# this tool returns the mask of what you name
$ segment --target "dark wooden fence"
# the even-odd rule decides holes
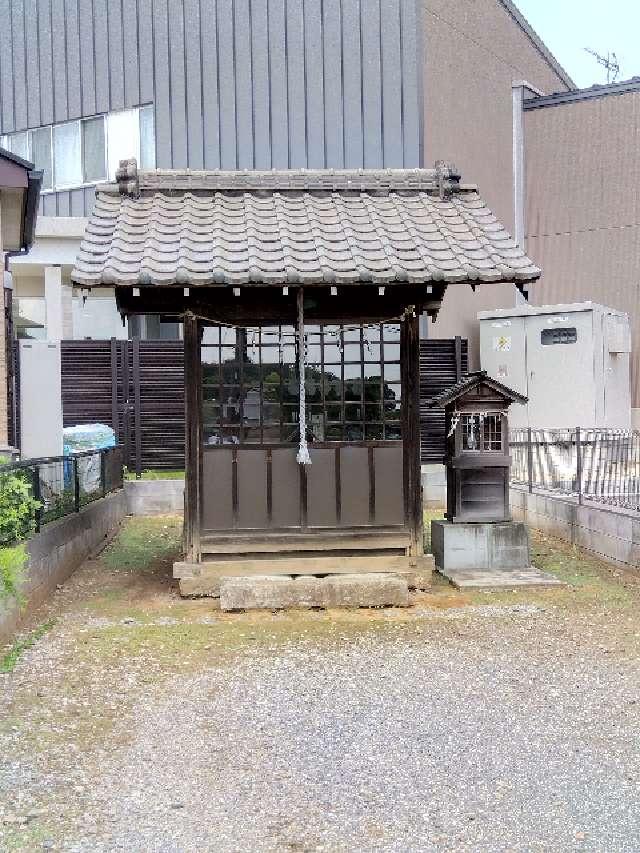
[[[131,470],[139,472],[146,468],[179,469],[184,468],[184,354],[182,341],[120,341],[112,340],[63,340],[61,348],[63,416],[65,426],[101,422],[112,426],[123,449],[125,465]],[[420,348],[421,455],[423,463],[441,463],[445,450],[444,412],[427,408],[426,401],[456,382],[468,369],[468,342],[460,337],[453,339],[432,339],[421,341]],[[19,365],[16,364],[16,396],[19,395]]]
[[[136,472],[149,468],[180,469],[184,468],[184,355],[182,341],[114,341],[63,341],[61,348],[63,417],[64,426],[101,422],[112,426],[124,451],[125,465]]]
[[[427,401],[456,383],[468,370],[468,341],[457,336],[452,339],[428,339],[420,342],[420,409],[421,431],[421,460],[423,464],[443,462],[446,449],[444,410],[427,408]]]

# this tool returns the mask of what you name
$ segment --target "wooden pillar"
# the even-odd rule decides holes
[[[408,312],[403,319],[401,326],[401,342],[403,413],[403,449],[406,501],[406,520],[411,536],[411,555],[420,556],[424,553],[423,536],[423,518],[420,449],[420,403],[419,380],[419,319],[417,313],[412,314]]]
[[[185,558],[187,562],[199,562],[200,558],[202,455],[201,437],[202,425],[202,390],[200,336],[200,323],[192,313],[186,313],[183,320],[184,340],[185,423],[185,491],[184,536]]]

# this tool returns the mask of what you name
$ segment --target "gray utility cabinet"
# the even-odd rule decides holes
[[[493,378],[508,385],[528,398],[528,404],[512,407],[509,426],[552,429],[576,426],[631,429],[630,370],[631,341],[628,315],[592,302],[544,306],[522,306],[479,313],[481,367]]]
[[[61,364],[60,343],[51,341],[24,340],[19,343],[20,397],[20,450],[23,459],[57,456],[62,455],[63,447],[63,425],[61,383]]]

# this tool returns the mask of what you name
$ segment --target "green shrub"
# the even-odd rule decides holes
[[[28,559],[28,555],[24,543],[13,547],[0,547],[0,603],[9,598],[15,598],[22,604],[22,597],[20,591],[20,586],[24,578],[24,569]]]
[[[24,540],[34,533],[36,529],[36,514],[41,505],[38,501],[33,498],[29,473],[19,470],[0,472],[0,545],[9,545]]]

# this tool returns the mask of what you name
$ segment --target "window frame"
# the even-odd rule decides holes
[[[504,433],[502,426],[502,414],[495,412],[488,412],[484,416],[478,412],[461,412],[460,417],[460,444],[461,452],[465,454],[505,454]],[[466,427],[472,422],[476,422],[479,447],[471,448],[465,446],[469,432]],[[496,442],[500,442],[498,447],[490,446]],[[490,428],[492,423],[495,429]]]
[[[60,192],[68,192],[75,189],[81,189],[94,187],[99,184],[112,179],[109,174],[109,148],[108,117],[119,113],[130,112],[135,112],[138,126],[137,147],[135,155],[140,163],[142,137],[140,119],[142,110],[147,108],[151,109],[153,117],[154,162],[155,164],[155,145],[156,139],[154,102],[150,102],[119,110],[111,111],[27,129],[0,134],[0,146],[12,151],[10,141],[14,136],[26,134],[27,139],[28,159],[33,162],[32,133],[49,129],[51,168],[52,186],[40,189],[42,196]],[[76,123],[78,127],[79,139],[79,152],[82,174],[82,181],[78,183],[58,184],[56,179],[55,156],[55,143],[54,138],[55,128]],[[104,177],[89,181],[85,180],[84,157],[84,142],[83,123],[101,118],[103,122],[104,143]]]
[[[307,439],[322,445],[338,443],[380,443],[401,441],[403,430],[403,406],[398,347],[400,335],[398,323],[378,324],[310,324],[304,329],[308,349],[306,385],[309,434],[318,428],[317,437]],[[296,349],[283,358],[283,352],[296,339],[293,325],[292,326],[233,328],[236,343],[231,345],[223,341],[223,334],[232,327],[212,326],[211,341],[204,338],[201,345],[203,402],[203,428],[205,447],[230,443],[255,446],[294,445],[298,442],[299,391],[298,362]],[[247,423],[244,410],[246,394],[255,388],[260,393],[258,423]],[[364,359],[368,343],[378,347],[379,357]],[[238,358],[239,347],[251,355],[249,363]],[[237,416],[230,420],[225,408],[237,406]],[[326,359],[327,351],[334,355],[333,348],[338,349],[339,359]],[[385,346],[393,347],[391,358],[385,357]],[[246,363],[251,364],[251,376],[247,376]],[[366,395],[377,387],[378,391],[372,398]],[[204,408],[211,408],[216,411],[210,417]],[[393,377],[390,381],[385,378],[386,369]],[[265,381],[273,372],[275,381]]]

